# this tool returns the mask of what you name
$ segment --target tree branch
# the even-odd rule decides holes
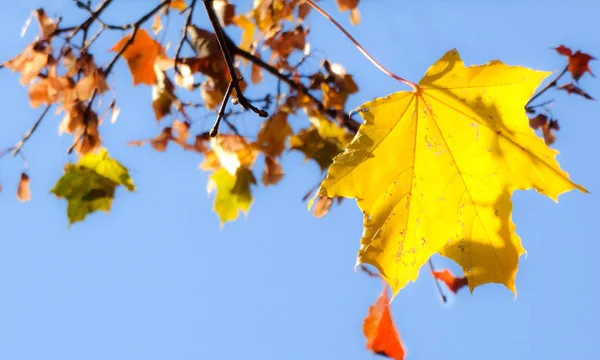
[[[186,18],[184,27],[182,31],[182,35],[177,47],[174,62],[174,69],[176,73],[181,75],[178,64],[181,52],[183,45],[187,38],[187,29],[192,25],[192,21],[193,15],[197,1],[198,0],[193,0],[188,8],[189,13]]]
[[[252,105],[245,97],[241,89],[240,84],[241,78],[238,78],[235,68],[233,64],[232,55],[228,46],[226,37],[213,7],[213,0],[203,0],[207,14],[215,32],[219,46],[224,57],[231,79],[233,87],[236,91],[236,95],[239,103],[244,109],[250,109],[261,117],[268,117],[268,113],[264,109],[259,109]]]
[[[31,128],[27,131],[19,142],[12,150],[12,154],[13,156],[17,156],[20,152],[22,148],[30,137],[31,137],[36,130],[47,113],[51,107],[51,105],[47,105],[38,118]]]
[[[295,81],[281,73],[275,68],[260,58],[234,45],[232,47],[234,54],[242,57],[252,62],[265,70],[280,80],[284,82],[291,88],[305,95],[310,98],[312,102],[316,105],[319,111],[337,121],[337,115],[341,115],[341,125],[348,129],[350,131],[354,133],[358,131],[360,124],[351,118],[347,113],[329,109],[326,109],[323,102],[310,93],[309,89],[303,84]],[[230,39],[228,43],[232,43]]]
[[[556,86],[558,81],[568,70],[568,66],[566,66],[563,70],[554,80],[549,83],[541,90],[533,96],[530,99],[526,104],[525,107],[527,109],[529,108],[531,103],[540,96],[544,93],[551,88]]]
[[[225,114],[225,112],[226,106],[228,102],[233,89],[234,83],[233,81],[230,81],[224,97],[221,104],[220,108],[218,112],[217,118],[213,127],[210,132],[210,136],[215,138],[218,133],[219,125]]]

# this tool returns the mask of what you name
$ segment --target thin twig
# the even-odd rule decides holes
[[[382,278],[381,275],[378,274],[368,269],[365,265],[361,264],[360,267],[361,271],[362,271],[370,277],[381,278]]]
[[[433,278],[436,285],[438,291],[441,297],[443,303],[447,303],[447,299],[439,283],[439,281],[436,277]],[[435,271],[431,258],[428,261],[430,268],[430,269],[432,273]]]
[[[335,111],[332,112],[325,108],[323,102],[310,93],[309,89],[301,83],[295,81],[281,73],[275,68],[260,58],[234,45],[233,51],[236,55],[240,56],[252,62],[256,65],[262,68],[280,80],[286,83],[291,88],[308,97],[317,107],[320,112],[335,119],[336,117]],[[342,125],[353,133],[357,132],[360,126],[360,124],[345,113],[342,114]]]
[[[526,110],[532,102],[544,93],[551,88],[556,86],[559,79],[563,76],[565,75],[568,70],[568,66],[566,66],[563,70],[554,80],[549,83],[541,90],[533,96],[530,99],[526,104],[525,106]]]
[[[6,149],[0,151],[0,158],[1,158],[5,155],[9,153],[15,149],[15,147],[10,147]]]
[[[179,60],[182,48],[184,43],[187,38],[187,29],[192,25],[192,21],[193,15],[197,1],[198,0],[192,0],[190,5],[186,10],[190,12],[187,15],[184,27],[182,31],[182,36],[176,50],[174,65],[175,72],[180,75],[181,75],[179,68]]]
[[[225,109],[230,97],[234,86],[234,82],[230,81],[227,88],[226,92],[221,104],[215,123],[210,132],[210,137],[215,137],[218,133],[219,125],[225,114]]]
[[[36,130],[45,116],[48,112],[51,107],[51,105],[47,105],[31,128],[27,131],[19,142],[14,148],[12,152],[13,157],[17,156],[27,141],[33,134]]]
[[[213,6],[213,0],[203,0],[207,14],[215,32],[219,46],[224,57],[233,86],[236,91],[236,95],[239,103],[243,108],[252,110],[255,113],[262,117],[268,117],[268,113],[263,109],[259,109],[252,105],[244,96],[240,86],[240,82],[242,79],[237,76],[235,68],[233,64],[232,55],[227,45],[226,38]]]
[[[68,31],[72,32],[67,36],[66,41],[69,42],[79,31],[83,30],[87,31],[87,30],[95,20],[97,20],[100,15],[114,0],[105,0],[100,4],[99,4],[97,8],[91,13],[89,18],[79,25],[71,28],[57,28],[52,35],[56,35]]]
[[[311,0],[305,0],[308,4],[323,16],[331,22],[356,46],[358,50],[380,70],[384,73],[392,78],[401,82],[410,87],[415,91],[418,89],[418,85],[399,76],[393,73],[382,65],[360,45],[357,40],[348,33],[342,25],[341,25],[326,12],[318,6]]]

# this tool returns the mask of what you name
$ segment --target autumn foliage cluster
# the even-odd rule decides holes
[[[540,100],[552,88],[592,100],[592,96],[579,87],[578,80],[589,72],[592,56],[560,45],[555,51],[566,58],[565,69],[539,90],[548,73],[493,61],[481,66],[465,66],[457,51],[451,50],[433,64],[418,84],[384,71],[411,88],[365,103],[358,110],[363,122],[348,113],[347,98],[359,94],[359,86],[342,65],[325,59],[314,72],[303,66],[312,56],[307,18],[313,11],[329,17],[311,0],[255,0],[250,12],[242,12],[226,0],[148,0],[147,9],[132,23],[112,24],[103,16],[114,0],[102,0],[94,7],[90,2],[75,0],[74,5],[87,15],[83,22],[74,24],[48,15],[42,8],[31,14],[40,31],[24,50],[1,65],[17,74],[28,94],[31,108],[42,111],[35,123],[19,142],[0,153],[23,156],[23,148],[42,120],[52,112],[62,118],[58,131],[74,138],[67,152],[76,154],[78,161],[66,164],[63,175],[50,191],[67,202],[68,223],[74,223],[99,210],[109,212],[117,188],[136,190],[128,171],[103,148],[102,127],[118,120],[120,98],[111,89],[110,78],[119,60],[126,62],[133,86],[147,86],[150,106],[162,130],[150,139],[131,139],[129,146],[150,146],[160,153],[172,145],[199,155],[200,169],[210,172],[207,190],[215,193],[213,208],[222,223],[238,219],[239,213],[250,211],[254,186],[274,186],[286,175],[280,160],[287,150],[301,152],[326,174],[323,180],[304,195],[316,217],[321,217],[344,198],[355,198],[365,220],[357,263],[374,265],[378,274],[363,266],[364,273],[385,280],[384,290],[369,311],[363,329],[370,351],[396,359],[404,359],[404,350],[389,310],[388,284],[394,296],[403,286],[416,279],[420,268],[429,261],[432,276],[454,293],[463,287],[474,288],[485,283],[500,283],[516,293],[514,282],[519,256],[525,251],[510,219],[512,208],[510,196],[515,189],[533,189],[554,199],[566,191],[585,188],[571,181],[555,160],[556,151],[550,148],[560,124],[547,111],[552,100]],[[256,134],[240,134],[233,118],[242,111],[264,118]],[[447,270],[434,270],[429,257],[439,252],[460,264],[466,275],[456,277]],[[158,36],[174,15],[184,20],[180,38],[170,40],[168,49]],[[336,0],[339,10],[349,15],[352,25],[360,24],[359,0]],[[123,32],[123,37],[109,49],[97,48],[96,41],[107,32]],[[17,196],[22,201],[30,201],[29,178],[25,170],[19,178]],[[214,114],[215,123],[209,128],[199,128],[195,119],[202,110]],[[262,94],[252,89],[270,76],[278,86]],[[299,131],[291,130],[290,117],[297,114],[305,121]],[[111,61],[99,64],[93,54],[110,49]],[[237,28],[243,35],[236,41],[227,36],[230,28]],[[525,168],[537,171],[516,179],[511,175]],[[506,242],[512,246],[512,252],[491,252]],[[265,163],[262,174],[253,169],[258,161]],[[390,162],[389,154],[404,154]],[[567,73],[573,80],[560,83]]]

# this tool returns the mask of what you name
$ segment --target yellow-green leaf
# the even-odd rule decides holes
[[[253,200],[251,192],[251,185],[256,184],[256,180],[251,170],[243,166],[237,169],[234,176],[224,168],[220,168],[210,175],[207,190],[210,193],[216,190],[216,194],[213,209],[217,214],[221,222],[221,225],[228,221],[233,221],[237,219],[240,211],[247,213],[252,205]]]
[[[510,198],[514,190],[533,189],[557,201],[558,195],[576,188],[586,193],[582,186],[573,183],[555,160],[558,151],[548,148],[529,126],[524,106],[541,82],[549,73],[492,61],[485,65],[465,67],[457,52],[453,50],[431,66],[415,91],[395,93],[364,104],[361,108],[365,123],[343,153],[336,157],[320,190],[319,195],[355,198],[364,215],[364,229],[357,263],[367,263],[377,267],[395,294],[409,282],[417,279],[419,269],[434,254],[438,252],[456,261],[464,270],[471,290],[484,283],[502,283],[516,294],[515,281],[519,256],[525,252],[511,219],[512,205]]]
[[[135,191],[135,187],[127,169],[114,159],[110,158],[105,149],[101,149],[96,153],[89,153],[80,158],[77,164],[70,163],[65,166],[64,173],[51,191],[58,197],[67,199],[67,213],[70,224],[84,220],[88,214],[101,210],[109,213],[114,196],[115,190],[118,186],[123,186],[129,191]]]
[[[290,138],[290,148],[304,153],[307,159],[315,160],[323,172],[331,165],[334,157],[340,153],[352,138],[352,136],[332,122],[317,116],[310,116],[309,118],[312,124],[309,128],[301,130],[295,135]]]

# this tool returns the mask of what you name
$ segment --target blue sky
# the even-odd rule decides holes
[[[100,127],[108,152],[129,168],[139,191],[132,194],[119,190],[111,214],[97,214],[67,230],[66,204],[48,193],[70,157],[65,154],[72,138],[57,135],[58,117],[47,117],[25,148],[32,185],[33,202],[20,205],[13,194],[23,162],[6,156],[0,162],[0,230],[0,359],[375,359],[365,348],[361,322],[380,291],[380,283],[353,270],[362,227],[362,216],[353,201],[346,201],[323,219],[314,219],[299,199],[320,177],[316,164],[304,163],[302,154],[289,153],[282,162],[287,174],[277,187],[255,189],[255,202],[248,216],[221,229],[206,190],[207,174],[197,168],[201,158],[173,147],[164,153],[124,146],[127,141],[150,137],[159,131],[151,111],[149,87],[134,87],[123,63],[116,65],[122,75],[111,79],[122,109],[118,123]],[[551,112],[562,124],[555,147],[561,151],[558,160],[575,181],[587,187],[593,194],[567,193],[557,204],[533,191],[515,193],[513,219],[529,256],[522,257],[517,279],[518,299],[500,285],[485,285],[471,295],[464,289],[446,305],[442,305],[425,267],[419,280],[402,290],[392,304],[393,315],[410,359],[510,360],[541,359],[597,359],[598,322],[596,264],[600,249],[596,227],[600,208],[597,145],[600,128],[598,103],[552,91],[548,97],[558,100]],[[481,0],[362,0],[363,24],[350,30],[378,60],[400,75],[417,82],[428,67],[448,50],[456,47],[467,64],[479,64],[498,58],[506,63],[559,72],[566,60],[549,49],[562,44],[600,57],[597,18],[600,7],[595,1]],[[351,109],[372,98],[405,89],[370,65],[333,26],[313,13],[310,19],[312,48],[346,66],[362,90],[348,100]],[[44,5],[50,14],[63,14],[66,24],[82,15],[66,0],[21,0],[0,12],[2,34],[1,61],[16,55],[33,37],[34,26],[23,39],[18,34],[31,9]],[[2,118],[0,126],[0,149],[14,145],[37,117],[15,75],[5,69],[0,71]],[[137,16],[147,5],[145,0],[120,0],[113,12],[115,22]],[[598,79],[585,76],[579,84],[593,96],[600,97]],[[242,132],[255,129],[259,119],[246,115],[236,120]],[[349,28],[348,15],[338,13],[332,0],[320,3]],[[209,129],[214,118],[199,112],[194,130]],[[119,38],[108,36],[97,56],[103,60],[112,55],[103,52]],[[200,6],[195,19],[198,26],[209,26]],[[436,258],[437,266],[455,265]],[[598,63],[591,62],[592,70],[600,71]]]

